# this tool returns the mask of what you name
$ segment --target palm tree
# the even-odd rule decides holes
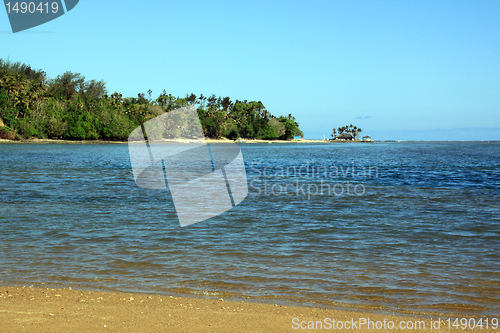
[[[358,134],[357,130],[358,130],[357,126],[353,126],[351,131],[354,138],[355,140],[357,135]]]

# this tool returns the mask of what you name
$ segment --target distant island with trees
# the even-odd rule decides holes
[[[359,141],[358,136],[363,130],[362,129],[357,127],[352,124],[348,125],[336,128],[333,128],[330,141],[338,140]],[[372,141],[370,136],[365,136],[361,139],[364,141]]]
[[[127,140],[128,136],[137,126],[161,114],[186,106],[195,105],[206,137],[216,139],[222,138],[235,139],[289,140],[297,136],[304,137],[293,115],[275,117],[269,112],[261,101],[233,100],[229,97],[223,97],[188,94],[184,97],[175,97],[164,90],[157,98],[153,98],[151,89],[144,93],[139,93],[137,97],[123,97],[121,93],[115,92],[109,95],[104,81],[88,80],[79,73],[66,72],[53,79],[48,79],[45,72],[41,70],[33,70],[30,65],[0,59],[0,138],[17,140],[30,138],[76,140],[97,140],[120,141]]]

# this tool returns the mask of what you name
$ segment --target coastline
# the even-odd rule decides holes
[[[217,299],[182,297],[167,295],[101,291],[75,290],[68,288],[14,287],[1,287],[0,288],[0,318],[3,332],[67,332],[71,331],[118,332],[128,331],[143,332],[169,331],[174,332],[266,332],[329,331],[335,328],[329,327],[334,319],[350,326],[356,322],[357,329],[348,328],[348,331],[363,332],[374,330],[381,332],[390,332],[400,329],[397,325],[415,325],[414,330],[421,332],[456,332],[461,331],[452,326],[448,328],[448,317],[441,317],[439,330],[437,318],[427,315],[383,314],[367,311],[329,309],[317,307],[289,306]],[[342,331],[347,327],[336,327],[337,331]],[[396,327],[390,329],[391,321]],[[379,329],[375,325],[386,325]]]
[[[67,140],[45,139],[30,139],[20,140],[0,139],[0,144],[10,143],[21,144],[128,144],[128,141],[116,141],[94,140]],[[247,139],[240,142],[236,140],[222,139],[211,139],[209,138],[204,140],[208,143],[278,143],[284,144],[291,143],[374,143],[374,141],[341,141],[319,140],[296,139],[287,141],[283,140],[269,140]],[[175,140],[170,140],[166,142],[179,143],[196,143],[196,140],[179,139]]]

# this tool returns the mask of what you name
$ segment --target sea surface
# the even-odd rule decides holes
[[[273,302],[298,302],[308,305],[405,312],[424,311],[489,315],[498,315],[500,308],[500,142],[408,142],[402,143],[347,144],[240,144],[247,172],[249,194],[242,203],[221,215],[187,227],[180,227],[169,190],[146,190],[135,185],[126,144],[0,144],[0,285],[50,285],[67,287],[186,295]],[[203,190],[191,195],[203,197]]]

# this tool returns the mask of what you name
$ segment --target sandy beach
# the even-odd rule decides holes
[[[231,301],[216,299],[187,298],[165,295],[109,292],[31,287],[0,287],[0,320],[3,332],[239,332],[284,332],[313,331],[392,332],[401,330],[424,332],[450,332],[461,331],[452,326],[449,330],[447,318],[442,317],[440,322],[429,316],[387,315],[367,312],[339,310]],[[484,328],[471,331],[492,331]]]

